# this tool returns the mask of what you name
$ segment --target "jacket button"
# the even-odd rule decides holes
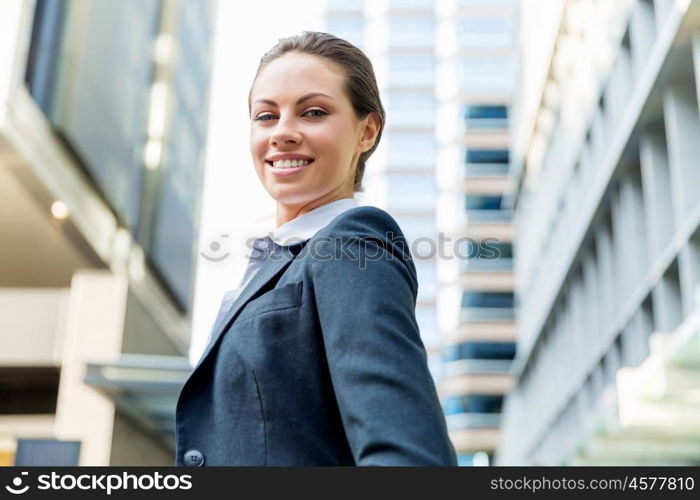
[[[189,467],[193,467],[195,466],[200,467],[204,465],[205,459],[204,455],[198,450],[194,449],[189,449],[191,450],[186,451],[184,455],[184,464]]]

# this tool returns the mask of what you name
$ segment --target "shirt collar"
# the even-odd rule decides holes
[[[282,225],[273,231],[271,237],[273,241],[279,245],[286,246],[309,239],[326,226],[334,219],[345,211],[360,206],[355,198],[344,198],[329,203],[316,208]]]

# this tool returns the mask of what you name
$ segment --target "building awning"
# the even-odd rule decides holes
[[[129,354],[124,354],[118,361],[107,363],[89,363],[86,370],[85,383],[95,388],[113,400],[118,410],[133,420],[157,439],[173,450],[175,446],[175,411],[177,399],[180,391],[192,370],[187,357]]]
[[[572,465],[680,465],[697,464],[700,460],[700,309],[682,323],[673,333],[653,333],[651,340],[651,355],[637,367],[627,367],[618,371],[616,393],[610,394],[607,410],[599,420],[591,437],[583,443],[572,461]]]

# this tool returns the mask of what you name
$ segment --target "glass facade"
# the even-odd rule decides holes
[[[156,65],[154,54],[168,4],[160,0],[79,2],[63,0],[37,0],[26,80],[28,90],[56,132],[63,139],[114,213],[145,250],[148,260],[182,310],[188,311],[191,304],[198,224],[197,217],[206,133],[210,65],[209,56],[212,30],[212,1],[178,2],[179,15],[177,26],[169,27],[178,56],[171,65],[163,114],[164,130],[158,163],[147,170],[145,160]]]
[[[508,117],[508,108],[503,105],[467,105],[465,112],[465,118],[468,119],[504,119]]]
[[[445,413],[451,415],[465,413],[501,413],[503,400],[503,396],[494,394],[465,394],[465,395],[446,397],[443,404]]]
[[[476,272],[483,271],[512,271],[513,267],[513,251],[512,244],[508,242],[502,242],[494,238],[482,240],[478,242],[474,241],[465,241],[461,242],[459,253],[461,260],[461,271],[464,272],[472,271]]]
[[[465,208],[467,212],[467,222],[509,222],[512,218],[512,211],[507,209],[502,209],[503,195],[493,195],[469,194],[465,196]]]
[[[389,43],[391,47],[432,47],[434,36],[434,21],[432,17],[423,15],[411,16],[402,15],[390,18],[389,23]]]
[[[81,4],[75,2],[40,0],[37,5],[33,44],[27,73],[29,90],[57,132],[65,139],[115,211],[130,229],[135,230],[138,220],[143,183],[142,161],[145,131],[147,126],[152,66],[152,60],[142,54],[150,54],[158,29],[160,1],[152,0],[136,3],[111,0]]]
[[[471,241],[464,241],[460,250],[461,255],[474,259],[513,259],[513,250],[512,243],[499,241],[494,238],[490,239],[484,239],[478,243]]]
[[[358,47],[362,48],[364,41],[364,28],[365,24],[363,16],[342,15],[344,16],[332,16],[328,18],[326,25],[326,31],[331,34],[347,41]]]
[[[451,345],[444,349],[443,355],[446,362],[454,361],[462,359],[477,359],[500,360],[513,360],[515,353],[515,344],[510,342],[463,342],[463,343]]]
[[[462,295],[462,302],[461,304],[463,308],[514,308],[514,294],[511,292],[496,292],[474,291],[464,291]]]
[[[388,125],[427,127],[432,127],[435,123],[435,109],[436,104],[435,99],[432,93],[420,92],[393,92],[388,95],[387,104],[387,109],[391,110],[388,116]]]
[[[462,88],[474,91],[506,91],[512,87],[516,76],[514,63],[507,58],[487,57],[468,57],[464,56],[458,69],[459,69],[458,77]]]
[[[411,173],[395,174],[387,174],[388,194],[388,208],[395,210],[430,210],[434,207],[436,191],[435,179],[433,174],[415,174]]]
[[[389,56],[389,82],[391,86],[399,87],[432,86],[435,80],[435,60],[433,54],[414,54],[392,53]]]
[[[465,197],[465,206],[466,210],[500,210],[504,196],[498,195],[476,195],[470,194]]]
[[[468,164],[473,163],[504,164],[508,164],[510,160],[510,155],[508,149],[471,149],[471,148],[466,151],[465,160]]]
[[[419,328],[421,338],[425,344],[429,344],[435,342],[438,337],[436,313],[433,305],[417,305],[415,310],[416,318]]]
[[[389,7],[392,9],[422,9],[432,10],[434,6],[434,0],[389,0]]]
[[[183,2],[177,33],[177,44],[182,54],[173,72],[172,83],[171,115],[168,123],[169,133],[165,145],[160,174],[153,193],[154,203],[153,213],[143,214],[142,221],[150,220],[150,227],[139,232],[139,241],[147,251],[155,266],[167,281],[181,303],[186,304],[190,303],[193,286],[193,272],[198,226],[197,216],[204,163],[208,114],[209,61],[201,54],[208,54],[211,41],[207,35],[213,28],[204,31],[201,26],[208,25],[213,17],[211,12],[212,4],[207,1]]]
[[[465,17],[459,21],[457,28],[457,33],[458,43],[463,46],[480,47],[508,47],[512,42],[512,20],[503,16],[484,16],[482,15]]]
[[[386,136],[383,136],[382,141],[386,141],[389,154],[389,169],[395,168],[410,169],[429,169],[433,167],[434,161],[434,156],[435,140],[433,134],[421,132],[395,131],[387,130]]]
[[[465,126],[466,130],[507,130],[508,124],[508,108],[503,105],[467,105],[465,111]]]
[[[364,0],[354,0],[349,2],[346,0],[326,0],[326,5],[327,9],[336,12],[353,11],[362,10],[364,7]]]
[[[414,262],[416,269],[419,286],[418,291],[418,300],[434,300],[437,289],[437,280],[435,264],[433,260],[420,260],[416,259]]]
[[[420,238],[426,238],[435,239],[436,232],[436,228],[434,216],[430,215],[396,215],[396,219],[402,229],[405,236],[411,246],[411,253],[415,255],[418,247],[422,248],[416,240]],[[424,253],[421,251],[421,255]]]

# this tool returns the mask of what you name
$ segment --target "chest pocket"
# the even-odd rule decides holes
[[[269,312],[298,307],[302,304],[302,282],[296,282],[287,284],[277,288],[272,289],[261,296],[247,303],[236,320],[236,322],[258,316]]]

